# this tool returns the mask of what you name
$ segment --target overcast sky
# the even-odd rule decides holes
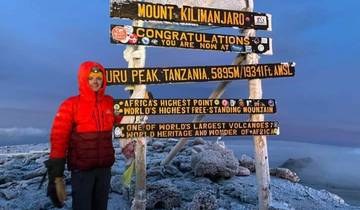
[[[263,80],[263,98],[275,98],[278,103],[278,113],[274,115],[266,115],[266,119],[279,120],[282,134],[269,140],[302,141],[318,143],[360,146],[360,112],[359,85],[360,71],[358,61],[360,57],[358,10],[360,4],[358,0],[337,1],[333,0],[310,0],[294,1],[274,0],[270,1],[255,1],[255,11],[273,14],[273,32],[260,31],[257,36],[273,37],[273,56],[261,56],[260,62],[264,63],[288,61],[296,61],[296,76],[292,78],[271,79]],[[129,21],[113,20],[109,17],[109,1],[77,1],[13,0],[1,2],[0,25],[0,100],[0,142],[15,136],[24,139],[28,136],[42,136],[49,132],[53,117],[60,103],[69,96],[77,94],[77,72],[79,64],[86,60],[93,60],[101,63],[106,67],[127,67],[122,55],[124,46],[110,44],[109,29],[111,23],[129,23]],[[231,63],[236,54],[195,50],[160,48],[148,48],[146,66],[151,67],[159,66],[224,65]],[[157,98],[184,98],[207,97],[216,86],[216,81],[207,83],[162,85],[152,85],[148,87]],[[233,81],[223,97],[244,98],[248,96],[247,81]],[[121,87],[110,87],[107,92],[116,98],[128,96]],[[244,116],[222,116],[222,120],[243,120]],[[237,34],[236,29],[221,29],[219,32]],[[173,117],[162,117],[164,121],[171,122]],[[181,120],[192,120],[191,115]],[[217,120],[212,115],[208,120]]]

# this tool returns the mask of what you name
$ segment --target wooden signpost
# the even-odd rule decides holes
[[[110,0],[110,16],[116,18],[125,18],[136,20],[155,21],[154,26],[164,23],[171,24],[217,26],[227,27],[231,26],[245,29],[241,36],[236,36],[224,34],[214,34],[183,30],[174,30],[167,28],[146,27],[137,21],[132,26],[120,25],[111,25],[110,32],[110,41],[114,44],[125,44],[135,48],[126,48],[125,57],[129,64],[128,68],[106,68],[106,76],[108,85],[135,85],[134,93],[130,99],[115,99],[114,111],[123,115],[125,120],[114,128],[114,137],[128,141],[136,138],[136,181],[135,196],[132,209],[146,209],[146,137],[167,138],[182,138],[161,163],[168,164],[190,137],[227,136],[254,136],[254,141],[259,203],[259,209],[269,209],[271,202],[270,182],[266,135],[279,135],[280,130],[278,121],[264,121],[264,114],[271,114],[276,112],[276,104],[274,99],[262,99],[261,79],[268,78],[291,77],[295,75],[295,63],[290,62],[284,63],[258,64],[258,54],[272,55],[272,38],[255,37],[255,29],[264,30],[271,30],[271,15],[263,13],[253,13],[253,0],[244,0],[246,8],[241,11],[201,7],[197,6],[168,4],[156,4],[159,2],[129,2],[121,0]],[[233,65],[213,66],[204,66],[156,67],[144,68],[145,51],[144,46],[184,48],[189,49],[210,50],[240,53]],[[144,99],[146,89],[145,84],[162,84],[192,82],[207,82],[209,81],[222,81],[218,87],[208,99]],[[230,81],[244,79],[249,80],[249,99],[219,99]],[[197,115],[192,123],[147,123],[134,117],[150,115],[179,115],[181,114],[193,114]],[[206,114],[250,114],[250,121],[242,122],[200,122]]]
[[[276,104],[274,99],[204,99],[119,99],[115,100],[114,111],[124,116],[133,115],[172,115],[195,114],[258,114],[262,113],[271,114],[276,112]]]

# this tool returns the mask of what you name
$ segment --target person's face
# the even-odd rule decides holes
[[[102,73],[97,73],[95,74],[93,73],[89,75],[88,80],[90,88],[95,92],[96,92],[102,87],[103,81]]]

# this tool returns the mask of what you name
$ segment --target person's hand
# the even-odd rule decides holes
[[[65,188],[65,183],[63,178],[61,177],[56,177],[55,180],[55,185],[57,196],[60,202],[61,203],[63,204],[67,197],[66,191]]]
[[[65,185],[64,181],[62,177],[55,177],[54,181],[49,181],[48,185],[47,194],[55,207],[60,208],[62,208],[64,205],[64,201],[66,200],[66,196]]]
[[[62,208],[64,205],[64,201],[66,200],[66,196],[65,185],[63,178],[63,174],[65,162],[65,159],[50,159],[44,162],[48,170],[48,175],[49,181],[48,183],[47,194],[50,198],[50,199],[54,206],[58,208]]]

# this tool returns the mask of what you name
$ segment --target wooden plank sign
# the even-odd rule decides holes
[[[211,8],[185,6],[179,7],[172,4],[157,4],[146,2],[119,2],[111,0],[110,5],[110,17],[117,18],[126,18],[134,20],[142,20],[163,21],[170,22],[187,23],[203,25],[223,26],[228,27],[250,28],[264,30],[271,30],[271,15],[263,13],[246,12],[240,11]]]
[[[295,63],[287,63],[260,64],[240,65],[212,66],[173,67],[145,68],[106,68],[106,73],[107,83],[109,86],[114,85],[143,84],[158,84],[169,83],[192,82],[202,82],[226,80],[233,80],[263,78],[292,77],[295,75]]]
[[[221,34],[202,33],[189,31],[183,31],[164,29],[137,27],[125,25],[111,25],[110,35],[111,39],[111,43],[116,44],[138,45],[162,47],[208,50],[243,53],[257,53],[267,55],[272,55],[272,38],[238,36]]]
[[[276,112],[276,104],[274,99],[116,99],[115,101],[114,110],[124,116],[133,115],[169,115],[192,114],[264,114],[266,113],[271,114]]]
[[[116,138],[133,138],[144,137],[167,138],[192,137],[219,136],[243,136],[266,135],[279,135],[279,123],[276,121],[262,121],[260,122],[208,122],[186,123],[159,123],[137,124],[124,124],[116,125],[114,132]]]

